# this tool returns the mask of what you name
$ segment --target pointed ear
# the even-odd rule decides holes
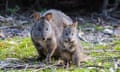
[[[49,21],[52,19],[52,13],[48,13],[45,15],[45,19]]]
[[[38,19],[39,21],[41,17],[39,12],[34,12],[30,17],[34,18],[33,19],[38,21]]]
[[[73,27],[77,27],[78,23],[76,20],[72,25]]]
[[[63,26],[64,28],[68,25],[67,24],[63,22]]]

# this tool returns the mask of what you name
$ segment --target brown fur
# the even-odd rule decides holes
[[[40,20],[40,13],[38,12],[32,12],[34,13],[30,16],[34,18],[33,19],[37,21]]]
[[[74,64],[76,64],[74,65],[80,66],[80,62],[83,61],[87,60],[87,56],[84,55],[83,52],[82,46],[81,46],[79,38],[77,36],[77,23],[73,23],[72,25],[68,25],[64,24],[64,27],[62,36],[60,42],[61,57],[66,63],[67,64],[69,64],[71,60]]]
[[[31,32],[31,36],[33,43],[35,46],[38,52],[40,57],[45,56],[46,56],[46,62],[51,62],[51,56],[56,55],[54,56],[59,55],[57,56],[61,55],[59,53],[59,48],[57,48],[59,43],[60,38],[62,34],[63,26],[64,21],[72,22],[72,21],[68,16],[61,12],[56,10],[49,10],[47,11],[41,15],[41,18],[39,13],[36,14],[40,16],[34,16],[36,20],[37,19],[33,27],[32,28]],[[46,28],[48,28],[48,32],[47,33]],[[70,24],[69,22],[68,24]]]

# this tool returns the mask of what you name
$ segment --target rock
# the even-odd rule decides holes
[[[119,61],[118,59],[117,64],[120,68],[120,60]]]
[[[79,39],[83,41],[88,42],[84,37],[84,32],[81,32],[81,30],[78,34]]]
[[[109,29],[104,29],[103,32],[104,34],[113,35],[113,30]]]
[[[80,24],[84,24],[85,22],[85,20],[83,18],[79,17],[78,19],[80,23]]]
[[[17,25],[21,25],[26,24],[29,22],[27,21],[22,21],[20,20],[16,22]]]
[[[13,18],[11,17],[10,17],[6,18],[6,20],[7,22],[12,21],[13,21]]]
[[[2,39],[3,37],[3,39],[7,38],[11,38],[15,36],[26,37],[30,36],[30,29],[20,29],[16,27],[17,28],[6,28],[1,30],[4,32],[0,32],[0,38]]]
[[[0,22],[4,22],[5,21],[5,17],[1,16],[0,17]]]
[[[9,63],[7,63],[4,61],[0,61],[0,69],[4,68],[4,67],[9,65]]]
[[[106,26],[105,24],[104,29],[113,29],[113,26],[107,25]]]
[[[6,18],[1,16],[0,17],[0,21],[3,22],[12,22],[14,19],[11,17]]]
[[[2,16],[0,16],[0,19],[4,19],[4,17]]]

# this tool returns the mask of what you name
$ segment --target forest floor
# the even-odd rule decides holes
[[[109,20],[105,20],[99,17],[83,16],[77,16],[77,20],[79,21],[79,27],[78,25],[79,32],[79,36],[82,40],[81,39],[82,46],[84,49],[86,54],[90,55],[92,58],[93,59],[87,62],[83,63],[82,63],[81,67],[76,67],[73,65],[68,69],[64,69],[64,67],[62,66],[58,66],[54,64],[55,62],[53,58],[53,63],[52,65],[48,65],[44,64],[44,61],[42,62],[36,59],[38,55],[36,50],[32,43],[31,39],[30,38],[30,32],[31,28],[34,23],[32,23],[32,19],[30,17],[30,13],[26,13],[28,14],[19,15],[19,14],[8,16],[0,16],[0,72],[43,72],[120,72],[120,20],[115,21]]]

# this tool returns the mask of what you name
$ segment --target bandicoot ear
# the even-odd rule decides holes
[[[45,15],[45,19],[49,21],[52,19],[52,13],[48,13]]]
[[[76,20],[72,25],[73,27],[77,27],[78,23]]]
[[[34,12],[30,17],[34,18],[33,19],[38,21],[38,19],[39,21],[41,17],[39,12]]]

